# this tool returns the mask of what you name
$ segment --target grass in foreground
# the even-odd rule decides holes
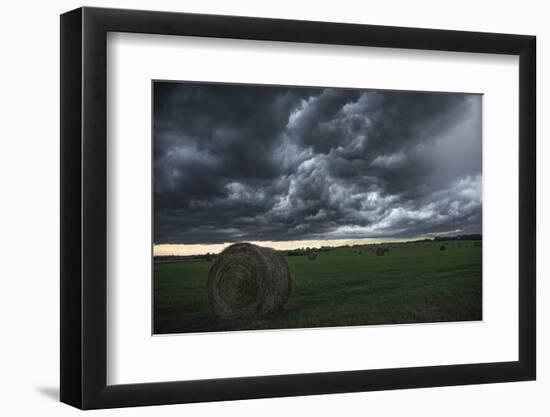
[[[288,260],[293,280],[293,291],[288,303],[281,310],[259,318],[247,320],[219,321],[211,314],[208,307],[206,282],[211,263],[202,260],[156,263],[154,267],[154,334],[263,329],[298,328],[337,326],[416,323],[482,320],[482,248],[479,241],[443,242],[398,243],[381,245],[390,250],[383,256],[375,256],[375,246],[340,248],[318,254],[317,260],[308,260],[306,256],[290,256]],[[445,251],[439,251],[441,245],[447,246]]]

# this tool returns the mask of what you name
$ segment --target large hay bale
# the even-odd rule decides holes
[[[208,275],[208,297],[211,310],[219,319],[231,319],[251,317],[269,313],[279,309],[287,302],[291,292],[291,278],[289,268],[285,257],[273,249],[258,246],[247,243],[239,243],[228,247],[216,257]]]

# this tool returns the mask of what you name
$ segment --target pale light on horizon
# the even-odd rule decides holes
[[[350,239],[314,240],[269,241],[251,241],[250,243],[279,250],[291,250],[308,247],[310,248],[333,247],[349,245],[366,244],[395,243],[421,240],[429,237],[424,236],[419,237],[401,238],[390,238],[380,239],[372,238]],[[214,254],[219,253],[229,246],[237,242],[228,242],[217,244],[157,244],[153,246],[153,252],[154,256],[184,256],[201,255],[209,253]]]

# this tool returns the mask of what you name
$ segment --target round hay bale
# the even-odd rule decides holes
[[[229,246],[217,256],[210,270],[207,283],[210,308],[214,315],[221,319],[231,319],[251,317],[269,313],[279,309],[287,302],[291,292],[291,276],[286,258],[273,249],[262,247],[247,243],[240,243]]]

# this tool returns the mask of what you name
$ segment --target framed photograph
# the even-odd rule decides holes
[[[534,380],[536,375],[536,257],[535,37],[531,36],[226,16],[93,8],[82,8],[61,15],[61,402],[88,409]]]

